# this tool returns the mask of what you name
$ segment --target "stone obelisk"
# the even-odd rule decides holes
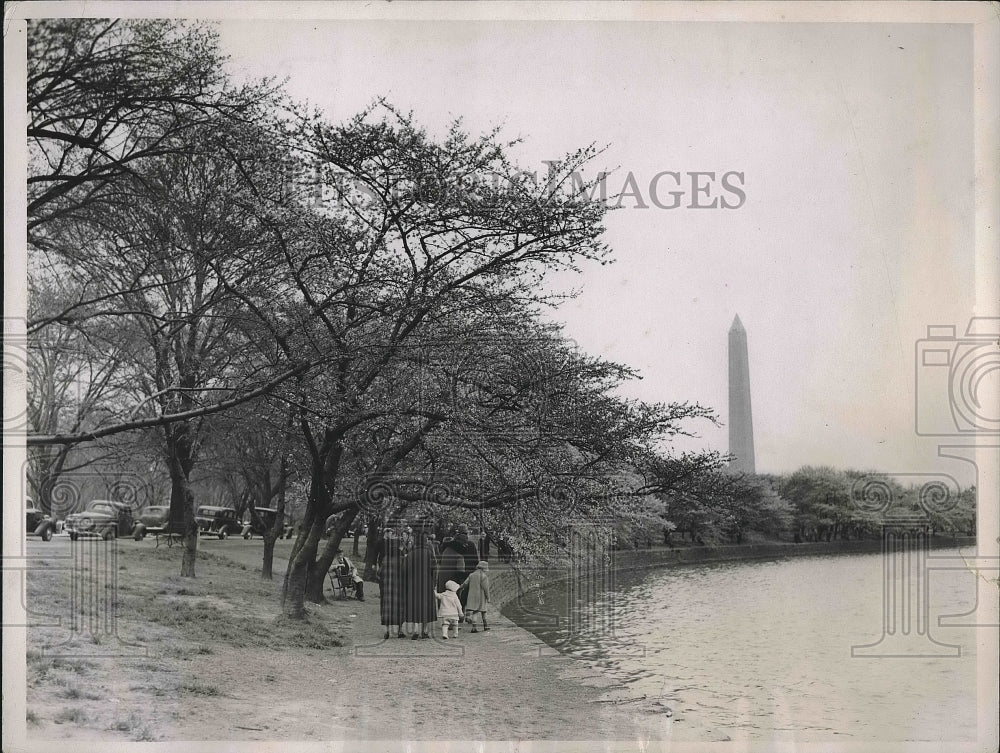
[[[728,335],[729,383],[729,453],[734,456],[730,466],[732,471],[755,474],[755,464],[748,357],[747,338],[746,332],[738,315],[734,319]]]

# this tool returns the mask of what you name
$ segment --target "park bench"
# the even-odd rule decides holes
[[[348,598],[348,590],[353,591],[354,587],[353,580],[351,573],[338,566],[335,566],[329,570],[328,574],[336,599],[344,599]]]
[[[156,549],[160,546],[161,538],[165,541],[169,549],[176,543],[180,544],[183,540],[183,530],[168,525],[163,528],[158,530],[153,530],[149,532],[154,536]]]

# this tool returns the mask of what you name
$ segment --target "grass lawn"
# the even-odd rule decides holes
[[[240,697],[249,684],[264,683],[263,699],[267,698],[266,686],[277,681],[278,666],[305,656],[343,646],[348,625],[344,610],[311,605],[306,622],[288,620],[280,615],[279,602],[283,562],[272,582],[260,579],[259,569],[204,549],[199,552],[196,578],[179,578],[181,548],[155,548],[151,541],[137,542],[123,539],[116,542],[117,557],[103,557],[103,542],[82,542],[77,566],[71,569],[70,542],[59,540],[33,547],[40,559],[34,561],[27,580],[28,604],[42,622],[61,624],[31,627],[28,634],[27,667],[28,736],[51,737],[107,736],[137,740],[155,740],[158,728],[181,726],[193,703],[227,714],[221,707]],[[231,542],[246,559],[259,561],[262,548],[260,542]]]

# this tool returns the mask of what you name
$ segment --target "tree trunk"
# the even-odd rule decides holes
[[[181,577],[196,577],[195,565],[196,565],[199,537],[197,525],[194,519],[193,498],[188,487],[188,500],[185,517],[185,529],[183,541],[184,545],[181,572]]]
[[[264,540],[262,570],[261,575],[262,579],[273,580],[273,554],[275,546],[275,541],[268,535]]]
[[[330,568],[346,533],[350,528],[359,511],[355,507],[343,512],[338,519],[322,553],[316,562],[307,585],[306,597],[309,601],[322,604],[325,600],[323,593],[326,575]]]
[[[322,578],[325,578],[329,563],[321,570],[317,567],[316,556],[331,508],[331,490],[335,488],[343,447],[335,431],[328,428],[324,433],[322,448],[314,448],[311,466],[310,490],[301,531],[296,539],[289,561],[282,592],[282,609],[284,615],[294,619],[303,619],[305,615],[305,599],[311,584],[314,594],[317,587],[315,573],[319,570],[318,601],[322,600]],[[308,427],[303,423],[307,436],[311,437]]]
[[[311,526],[300,534],[290,558],[283,591],[282,612],[287,617],[295,619],[305,619],[305,598],[311,575],[315,569],[315,558],[323,528],[323,520],[314,520]]]
[[[171,507],[169,528],[172,532],[181,534],[183,549],[180,577],[196,577],[196,564],[199,539],[198,529],[195,517],[193,493],[189,482],[184,476],[182,472],[175,472],[176,462],[171,462]],[[174,518],[175,510],[179,512],[179,523],[174,523],[178,518]]]
[[[261,577],[268,580],[273,579],[273,556],[276,540],[283,534],[286,500],[286,488],[290,467],[289,459],[287,453],[282,457],[278,481],[278,499],[274,523],[271,529],[265,532],[264,539],[262,570]]]
[[[196,564],[199,539],[197,524],[195,518],[195,501],[189,478],[194,464],[194,454],[189,435],[189,428],[183,422],[166,427],[166,438],[167,465],[171,481],[170,528],[182,536],[183,552],[180,577],[196,577]]]

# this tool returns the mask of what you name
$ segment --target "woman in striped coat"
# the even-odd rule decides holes
[[[404,602],[405,590],[403,580],[403,555],[401,543],[392,529],[386,529],[377,563],[380,587],[380,608],[381,624],[385,626],[384,638],[390,638],[390,626],[397,626],[397,638],[406,638],[403,628],[404,616]]]
[[[404,588],[405,597],[403,615],[406,622],[414,623],[414,631],[410,638],[430,638],[429,625],[437,620],[437,603],[435,588],[435,578],[437,567],[437,561],[422,533],[417,534],[415,546],[406,556],[403,568]]]

